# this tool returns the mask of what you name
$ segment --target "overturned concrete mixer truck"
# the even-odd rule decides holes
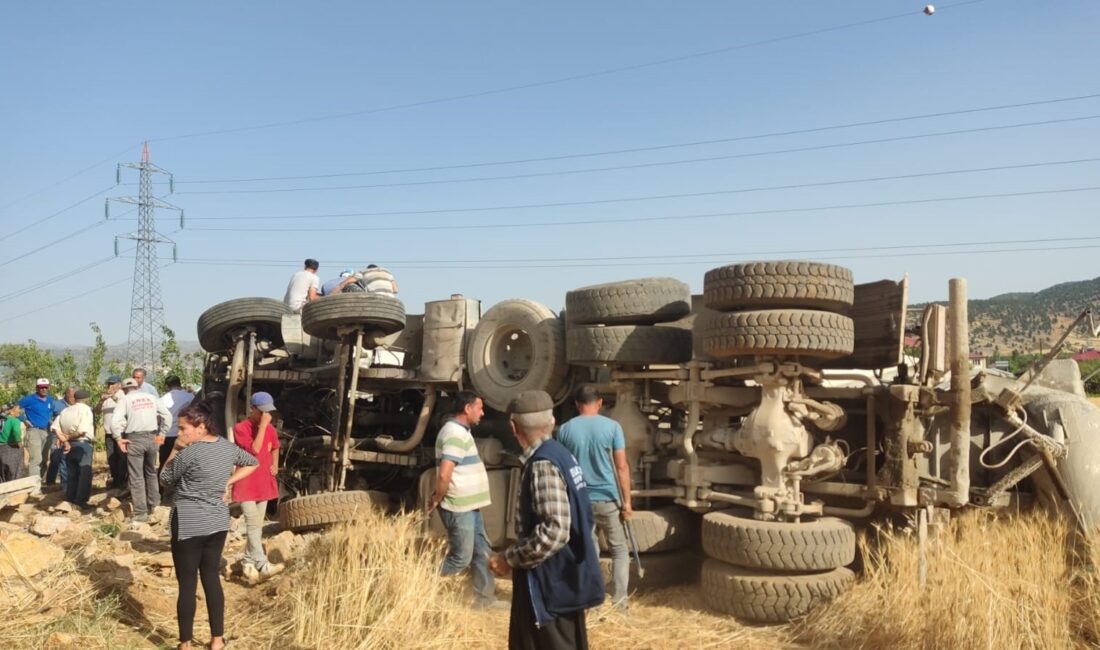
[[[413,508],[423,503],[434,486],[434,439],[447,395],[468,387],[484,398],[488,415],[474,433],[490,476],[493,505],[482,514],[495,547],[511,539],[520,462],[502,410],[517,391],[542,388],[557,399],[559,423],[574,415],[569,393],[580,382],[594,382],[604,394],[609,416],[622,423],[634,485],[635,535],[645,573],[633,576],[632,588],[645,589],[698,579],[709,607],[757,623],[795,619],[844,590],[854,580],[855,527],[873,517],[900,513],[922,528],[934,514],[971,505],[994,507],[1040,498],[1066,503],[1087,527],[1100,518],[1100,495],[1095,488],[1100,460],[1100,411],[1087,402],[1073,361],[1052,361],[1022,377],[969,367],[966,281],[951,280],[947,305],[929,304],[919,315],[920,357],[906,357],[907,279],[854,284],[849,269],[824,263],[783,261],[734,264],[707,271],[701,297],[676,278],[649,278],[596,285],[567,292],[563,314],[526,299],[505,300],[483,312],[478,301],[458,295],[424,305],[424,314],[410,314],[394,296],[348,292],[307,303],[299,316],[268,298],[242,298],[215,305],[198,318],[198,337],[207,354],[203,391],[208,398],[223,400],[227,423],[246,416],[247,394],[262,389],[276,396],[284,461],[280,521],[288,529],[303,530],[349,519],[364,507]]]

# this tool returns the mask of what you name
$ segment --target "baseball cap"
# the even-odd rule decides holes
[[[36,387],[50,387],[50,381],[46,378],[38,378],[36,382]]]
[[[132,378],[127,378],[122,381],[122,388],[138,388],[138,382]]]
[[[257,392],[252,395],[250,402],[251,406],[252,406],[263,412],[270,412],[276,410],[273,398],[268,392]]]
[[[79,400],[87,399],[91,396],[88,390],[81,389],[74,392],[74,399]]]
[[[122,382],[120,375],[110,375],[106,380],[106,384],[114,384]]]
[[[346,268],[345,270],[341,272],[340,276],[343,277],[348,277],[352,275],[354,275],[355,272],[353,268]]]

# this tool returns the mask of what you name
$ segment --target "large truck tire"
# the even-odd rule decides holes
[[[852,525],[841,519],[826,517],[801,523],[761,521],[720,512],[710,512],[702,518],[702,544],[705,555],[727,563],[747,568],[805,572],[826,571],[851,564],[855,557],[856,540]]]
[[[566,308],[570,324],[643,325],[675,321],[689,314],[691,310],[691,295],[689,285],[676,279],[659,277],[638,279],[590,286],[566,292]]]
[[[775,309],[726,313],[709,312],[697,319],[695,325],[701,334],[704,352],[717,358],[769,355],[800,356],[830,359],[850,355],[854,348],[854,324],[852,318],[830,312],[795,309]]]
[[[278,509],[279,520],[282,529],[297,532],[317,529],[330,525],[354,520],[373,508],[387,508],[389,499],[385,493],[373,491],[347,491],[315,494],[302,496],[282,502]]]
[[[302,327],[309,335],[331,340],[340,340],[339,329],[346,327],[360,327],[364,329],[378,331],[387,335],[400,331],[404,328],[406,320],[405,308],[400,300],[390,295],[374,293],[343,293],[324,297],[304,304],[302,311]]]
[[[816,607],[833,599],[843,592],[854,580],[854,573],[846,568],[838,568],[827,572],[803,575],[776,575],[733,566],[714,559],[708,559],[702,564],[701,585],[704,603],[713,610],[734,616],[746,622],[761,623],[784,623],[803,617]]]
[[[744,309],[786,308],[805,308],[846,313],[852,307],[854,299],[854,287],[851,270],[837,265],[799,261],[777,261],[736,264],[715,268],[706,273],[704,279],[704,301],[708,308],[720,311],[730,311]]]
[[[630,521],[639,553],[660,553],[682,549],[693,545],[698,537],[699,521],[697,515],[680,506],[667,506],[653,510],[635,510]],[[608,549],[605,536],[598,530],[599,550],[605,553]]]
[[[262,297],[253,298],[240,298],[220,303],[209,308],[201,314],[197,322],[197,334],[200,345],[206,352],[219,352],[227,350],[232,346],[232,333],[244,327],[253,327],[261,337],[268,339],[278,346],[283,344],[281,329],[282,316],[290,311],[281,301]]]
[[[542,390],[557,398],[563,397],[568,384],[569,368],[565,355],[565,335],[563,323],[553,311],[539,303],[522,299],[509,299],[495,305],[482,316],[469,339],[466,350],[467,368],[473,389],[491,408],[504,413],[510,400],[519,392],[526,390]]]
[[[636,364],[673,364],[690,361],[692,356],[692,331],[677,328],[639,325],[620,325],[616,326],[584,326],[570,327],[566,333],[568,363],[581,364],[629,363]]]
[[[647,592],[668,587],[696,583],[702,559],[695,549],[683,549],[675,551],[649,554],[642,557],[641,561],[646,574],[639,577],[637,564],[630,557],[630,573],[628,585],[629,592]],[[612,557],[600,557],[599,562],[608,592],[612,590]]]

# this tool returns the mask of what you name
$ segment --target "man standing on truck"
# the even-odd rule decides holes
[[[471,391],[460,391],[455,394],[449,418],[438,433],[435,452],[439,467],[436,487],[426,507],[429,513],[438,506],[440,517],[448,533],[449,548],[441,568],[441,576],[453,576],[469,568],[475,594],[475,608],[494,608],[506,606],[495,599],[495,583],[488,567],[488,558],[492,551],[485,529],[480,509],[491,505],[488,476],[470,430],[480,422],[484,411],[483,400]]]
[[[367,293],[379,293],[394,296],[398,293],[398,286],[392,273],[386,269],[375,264],[369,264],[367,268],[362,274],[362,284]]]
[[[583,472],[570,452],[551,437],[554,425],[553,401],[545,391],[523,391],[514,398],[508,408],[513,434],[523,450],[523,468],[515,516],[517,541],[502,553],[492,556],[490,566],[495,574],[502,577],[512,572],[513,592],[509,631],[509,648],[513,650],[584,649],[588,648],[585,610],[600,605],[604,599],[604,585],[592,532],[594,523]]]
[[[295,273],[289,283],[284,298],[284,304],[295,313],[300,313],[305,303],[318,299],[320,284],[317,274],[319,267],[319,261],[309,258],[304,261],[304,269]]]
[[[583,384],[574,392],[574,400],[579,415],[560,426],[557,438],[575,457],[584,474],[597,530],[603,533],[612,559],[612,602],[615,607],[626,610],[627,606],[630,556],[624,522],[632,516],[630,472],[626,457],[624,431],[619,423],[600,414],[604,402],[594,384]]]
[[[355,275],[354,269],[346,268],[339,276],[328,281],[323,284],[320,291],[320,296],[327,296],[336,295],[343,292],[347,286],[358,281],[358,279]]]

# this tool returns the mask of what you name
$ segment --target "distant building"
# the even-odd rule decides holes
[[[988,359],[987,355],[979,351],[969,353],[969,360],[972,368],[976,368],[983,369],[987,367]]]

